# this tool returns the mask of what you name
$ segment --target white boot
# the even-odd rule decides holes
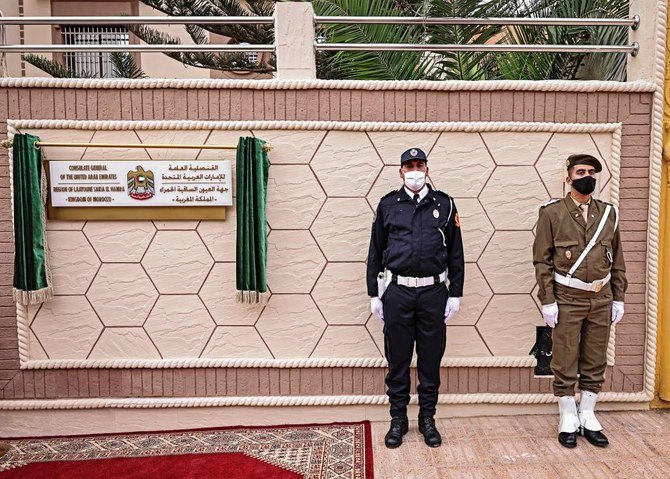
[[[560,414],[558,430],[559,433],[573,433],[577,432],[580,426],[580,423],[578,415],[577,408],[574,396],[564,396],[558,397],[559,413]]]
[[[595,416],[595,407],[597,400],[598,394],[590,391],[581,391],[581,396],[578,414],[579,415],[580,433],[593,445],[600,447],[606,447],[609,443],[607,437],[601,431],[604,429]]]
[[[588,391],[580,391],[581,396],[578,413],[579,417],[580,426],[591,431],[602,431],[603,427],[595,416],[595,406],[597,402],[598,394]]]

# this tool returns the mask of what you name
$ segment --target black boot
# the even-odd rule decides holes
[[[595,446],[600,447],[606,447],[610,444],[607,438],[601,431],[594,431],[581,427],[580,434],[587,439],[589,443]]]
[[[558,436],[558,440],[561,445],[567,448],[573,448],[577,446],[577,432],[560,432]]]
[[[399,447],[402,443],[403,436],[408,432],[408,418],[405,416],[401,416],[392,418],[389,430],[385,436],[385,443],[386,447],[391,449]]]
[[[434,417],[432,416],[419,416],[418,421],[419,427],[419,431],[423,434],[426,445],[433,447],[439,447],[442,442],[441,436],[436,427]]]

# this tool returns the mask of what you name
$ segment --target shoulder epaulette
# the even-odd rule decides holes
[[[386,194],[381,198],[382,200],[387,198],[391,196],[396,194],[399,191],[397,190],[393,190]]]
[[[543,208],[550,205],[560,201],[560,199],[555,199],[553,198],[540,205],[540,208]]]
[[[443,196],[447,198],[452,198],[448,194],[440,190],[435,189],[432,191],[437,194]]]

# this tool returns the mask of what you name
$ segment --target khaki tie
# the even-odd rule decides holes
[[[581,204],[579,205],[581,210],[582,210],[583,217],[586,223],[587,221],[588,223],[588,213],[589,205],[588,203],[586,204]]]

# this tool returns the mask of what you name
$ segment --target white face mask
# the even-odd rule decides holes
[[[417,171],[410,171],[404,173],[404,183],[407,188],[413,191],[417,192],[422,189],[425,184],[425,179],[426,175],[425,172]]]

